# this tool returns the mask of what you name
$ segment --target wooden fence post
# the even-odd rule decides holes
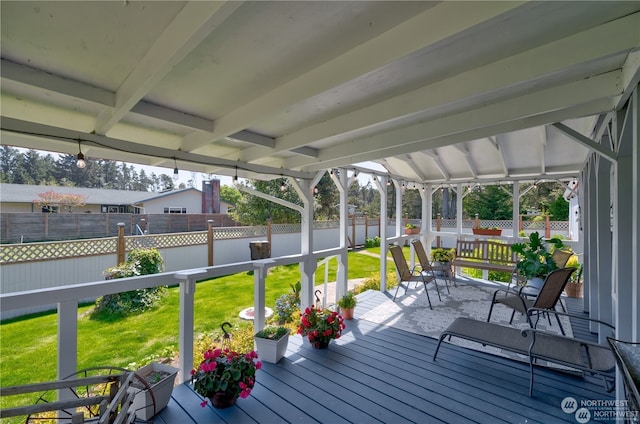
[[[271,219],[268,219],[267,222],[267,240],[271,250],[272,248],[272,224]]]
[[[124,236],[124,231],[125,223],[120,222],[116,224],[118,225],[117,251],[117,265],[123,264],[125,261],[125,253],[126,247],[125,249],[126,242]]]
[[[545,238],[549,239],[550,237],[551,239],[551,230],[550,215],[546,215],[545,228]]]
[[[213,258],[215,257],[213,256],[214,250],[214,239],[213,224],[213,220],[209,220],[207,221],[208,225],[208,234],[207,238],[208,246],[208,266],[213,266],[214,264]]]

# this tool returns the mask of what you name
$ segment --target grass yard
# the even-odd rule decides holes
[[[93,304],[80,307],[78,322],[78,369],[96,366],[113,366],[136,368],[158,357],[167,357],[177,351],[179,311],[179,287],[172,287],[158,307],[150,311],[116,320],[101,320],[89,319]],[[0,324],[0,386],[8,386],[55,380],[57,363],[57,313],[49,313],[5,321]],[[195,334],[219,334],[221,322],[230,321],[234,327],[252,325],[238,317],[240,310],[253,305],[253,275],[244,273],[198,282],[195,294]],[[300,280],[299,265],[276,267],[270,270],[266,282],[266,306],[273,307],[277,297],[290,291],[290,285]],[[349,251],[348,279],[361,278],[379,274],[379,258]],[[329,281],[335,281],[337,263],[335,259],[330,262]],[[323,283],[324,268],[319,268],[316,277],[316,284]],[[6,399],[0,399],[0,407],[5,408],[11,406]],[[11,397],[12,402],[21,401],[16,397]],[[25,403],[36,400],[28,398]]]

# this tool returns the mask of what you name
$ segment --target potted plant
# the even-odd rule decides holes
[[[576,255],[572,255],[565,265],[567,267],[573,267],[577,269],[571,276],[565,288],[565,292],[568,297],[577,298],[581,298],[583,290],[583,282],[581,278],[582,272],[582,265],[578,262],[578,258]]]
[[[313,307],[307,307],[301,315],[297,333],[306,336],[313,347],[318,349],[327,348],[330,340],[339,338],[345,327],[342,316],[336,312],[312,306]]]
[[[290,331],[289,329],[281,326],[269,326],[257,332],[254,336],[254,340],[257,352],[262,361],[272,363],[276,363],[283,357],[286,352]]]
[[[496,227],[489,228],[487,227],[474,227],[473,229],[472,227],[473,234],[479,235],[496,236],[500,236],[502,231],[500,228]]]
[[[356,305],[357,301],[355,294],[351,291],[347,291],[345,295],[340,298],[337,303],[340,308],[341,312],[343,315],[344,319],[349,320],[353,319],[354,313],[354,309]]]
[[[410,222],[405,225],[405,234],[409,235],[410,234],[419,234],[420,230],[420,228]]]
[[[201,403],[202,408],[206,406],[209,399],[215,408],[226,408],[234,405],[238,397],[245,398],[249,396],[255,383],[256,373],[262,366],[255,351],[247,353],[238,353],[227,348],[223,349],[208,349],[203,355],[204,359],[196,369],[191,370],[193,389],[205,399]]]
[[[136,415],[140,420],[148,421],[154,416],[167,406],[171,396],[176,376],[179,370],[178,368],[156,362],[151,363],[142,367],[135,372],[138,378],[145,381],[144,386],[140,380],[136,379],[133,385],[136,390],[139,390],[136,394],[131,407],[136,411]]]
[[[522,259],[516,265],[519,274],[530,283],[527,284],[536,288],[541,288],[546,275],[557,268],[555,261],[553,260],[552,253],[548,250],[544,240],[540,236],[538,232],[534,232],[529,235],[529,242],[516,243],[512,245],[512,250],[518,254]],[[565,246],[559,238],[553,238],[548,241],[556,250]]]
[[[455,253],[456,253],[454,248],[449,249],[443,248],[436,248],[431,250],[430,257],[432,261],[437,262],[444,264],[451,262],[455,257]]]

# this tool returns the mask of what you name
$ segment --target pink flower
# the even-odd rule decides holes
[[[256,369],[258,370],[262,368],[262,363],[261,361],[257,361],[255,364]]]
[[[205,400],[207,399],[203,400],[200,404],[201,407],[206,407],[207,403],[207,400]]]

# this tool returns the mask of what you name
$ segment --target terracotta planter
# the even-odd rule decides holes
[[[473,234],[479,235],[496,236],[500,236],[502,230],[500,229],[489,229],[473,228]]]
[[[405,233],[406,235],[419,234],[420,232],[420,228],[405,228]]]
[[[289,336],[290,331],[288,331],[284,336],[277,340],[273,340],[259,337],[254,337],[257,352],[261,361],[271,363],[277,363],[285,354],[287,349]]]
[[[180,369],[159,363],[152,363],[143,367],[136,371],[137,375],[146,380],[146,376],[155,373],[160,373],[164,374],[163,378],[153,384],[149,383],[150,389],[146,388],[136,393],[132,406],[136,412],[136,416],[141,420],[148,421],[155,415],[167,406],[171,396],[176,376]],[[152,400],[155,399],[155,408]]]
[[[235,405],[237,398],[237,396],[224,392],[216,392],[213,396],[209,397],[210,401],[214,408],[220,409],[224,409]]]
[[[565,292],[568,297],[577,298],[582,298],[583,287],[583,283],[582,282],[580,283],[568,283],[565,287]]]
[[[344,319],[347,320],[352,320],[354,317],[354,309],[356,308],[341,308],[341,313]]]

